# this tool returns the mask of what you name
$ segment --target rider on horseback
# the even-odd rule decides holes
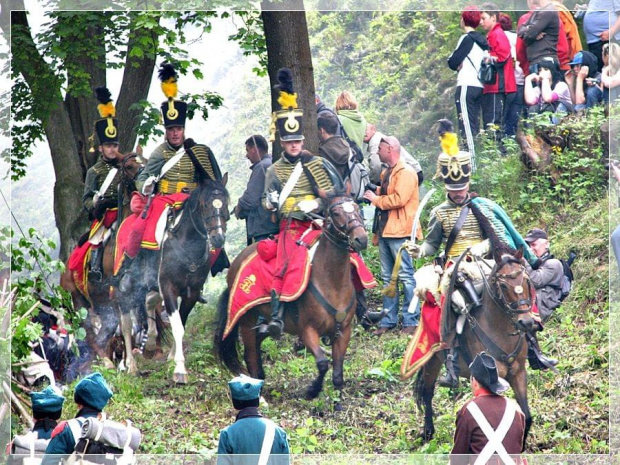
[[[142,246],[146,248],[157,249],[157,244],[144,245],[144,233],[148,223],[157,222],[162,210],[154,207],[161,202],[154,202],[155,197],[170,196],[166,204],[173,204],[177,208],[187,195],[196,188],[201,177],[220,181],[222,177],[220,169],[213,153],[208,146],[196,143],[191,139],[185,138],[185,125],[188,103],[175,99],[177,92],[177,73],[172,65],[164,63],[159,71],[159,77],[162,82],[161,86],[167,100],[162,103],[161,109],[166,135],[166,141],[158,146],[150,156],[144,170],[137,176],[136,187],[143,195],[132,198],[132,211],[139,213],[139,219],[132,224],[129,244],[126,250],[122,269],[116,274],[122,276],[120,285],[122,289],[131,289],[131,276],[126,271]],[[228,261],[223,248],[211,270],[212,275],[228,267]],[[177,194],[183,194],[183,200]]]
[[[277,212],[280,218],[280,230],[277,247],[276,270],[271,293],[272,318],[267,328],[261,326],[261,332],[266,331],[274,338],[278,338],[282,335],[284,306],[279,300],[290,260],[296,248],[305,245],[297,243],[305,231],[313,227],[308,214],[322,210],[322,200],[317,196],[316,187],[329,192],[336,186],[342,186],[342,180],[334,167],[324,158],[314,156],[303,150],[303,131],[302,122],[303,110],[297,108],[296,95],[293,90],[292,73],[290,69],[284,68],[278,71],[279,84],[273,87],[279,94],[278,101],[283,109],[274,113],[273,117],[279,133],[281,144],[284,150],[279,160],[269,167],[266,173],[265,188],[263,195],[263,206],[268,210]]]
[[[92,245],[90,263],[89,279],[93,281],[102,281],[102,273],[103,252],[105,244],[109,238],[108,230],[117,218],[118,212],[118,188],[122,174],[119,165],[123,155],[119,151],[118,124],[114,117],[116,112],[109,90],[105,87],[99,87],[95,89],[97,98],[100,102],[98,109],[102,119],[95,122],[95,129],[99,142],[99,149],[101,156],[97,162],[87,171],[83,199],[83,204],[90,218],[94,220],[89,235],[89,240]]]
[[[445,241],[443,268],[447,270],[463,252],[470,248],[469,253],[472,257],[485,257],[494,247],[495,241],[499,241],[514,250],[520,247],[524,248],[524,257],[534,269],[538,266],[539,260],[516,230],[503,209],[488,199],[469,194],[469,181],[471,170],[471,154],[459,150],[451,121],[439,120],[440,125],[439,132],[443,152],[438,157],[438,174],[443,179],[447,192],[447,200],[431,212],[427,236],[422,245],[410,244],[407,251],[415,258],[435,255],[441,245]],[[472,282],[462,272],[454,270],[458,273],[455,282],[455,292],[451,296],[452,308],[459,313],[468,313],[481,305],[481,300]],[[447,375],[439,379],[439,385],[446,387],[455,387],[458,383],[458,349],[452,346],[446,360]],[[540,363],[537,367],[548,367],[557,364],[555,360],[546,358],[537,349],[536,354]],[[536,308],[534,317],[540,322]],[[530,341],[536,344],[533,336]]]

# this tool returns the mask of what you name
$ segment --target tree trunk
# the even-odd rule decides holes
[[[305,140],[303,146],[313,154],[318,154],[318,137],[313,70],[304,5],[302,0],[295,0],[287,3],[286,7],[299,11],[278,11],[274,9],[282,6],[264,0],[261,5],[263,22],[268,56],[268,72],[272,90],[277,81],[277,70],[283,67],[288,67],[293,71],[294,89],[298,95],[297,100],[299,108],[304,109],[303,123]],[[274,143],[272,152],[275,160],[279,157],[281,149],[277,138]],[[280,109],[276,93],[272,91],[272,108],[275,112]]]
[[[120,93],[117,100],[117,109],[119,129],[120,151],[126,153],[133,150],[137,136],[136,130],[142,118],[143,113],[142,109],[129,109],[134,103],[147,99],[151,83],[157,55],[159,36],[151,29],[137,29],[134,24],[139,13],[130,13],[131,23],[129,28],[130,32],[122,84]],[[129,53],[137,43],[144,52],[141,57],[133,56]],[[162,15],[157,15],[158,20]]]
[[[43,124],[50,148],[56,179],[54,190],[54,211],[56,223],[60,234],[60,259],[65,260],[76,243],[80,233],[87,229],[87,219],[81,204],[84,186],[82,178],[82,170],[69,116],[64,104],[60,90],[61,83],[39,53],[33,40],[25,11],[12,11],[12,29],[11,41],[13,53],[12,63],[15,71],[21,73],[31,90],[34,101],[45,104],[45,117]]]

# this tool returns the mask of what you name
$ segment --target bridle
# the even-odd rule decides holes
[[[227,211],[224,203],[219,197],[226,195],[225,191],[219,188],[215,188],[210,192],[206,202],[198,201],[196,208],[188,208],[188,214],[194,228],[200,237],[205,241],[209,241],[209,234],[213,231],[217,231],[221,234],[224,234],[224,224],[227,220]],[[210,201],[213,208],[213,213],[206,216],[200,214],[201,220],[197,221],[195,217],[197,210],[201,213],[206,208],[205,203]],[[216,220],[214,226],[210,226],[212,219]]]
[[[133,152],[124,157],[121,161],[121,180],[126,189],[130,191],[135,190],[135,180],[136,172],[132,177],[128,170],[128,166],[127,165],[129,161],[137,158],[137,154]]]
[[[358,210],[355,209],[356,205],[352,199],[348,197],[340,197],[340,200],[334,201],[328,204],[326,208],[327,214],[325,218],[325,223],[322,227],[323,233],[327,239],[340,249],[348,249],[352,248],[352,242],[350,235],[353,230],[359,227],[365,227]],[[336,207],[341,207],[344,212],[347,213],[347,221],[341,225],[337,225],[333,218]],[[345,204],[351,204],[352,208],[352,212],[347,212]]]
[[[532,283],[523,266],[519,260],[512,257],[504,258],[496,264],[492,271],[488,281],[484,278],[485,286],[491,284],[493,288],[486,288],[490,296],[497,306],[503,310],[508,315],[515,326],[517,326],[515,319],[518,315],[532,312],[533,303],[532,298]],[[499,273],[504,266],[512,263],[517,264],[518,268],[509,274]],[[509,301],[506,297],[505,290],[510,286],[518,296],[517,300]],[[514,280],[519,278],[521,277],[519,284],[515,285],[508,285],[508,280]],[[525,289],[525,285],[527,285],[528,293],[528,298],[521,297]],[[527,308],[519,309],[524,306]]]

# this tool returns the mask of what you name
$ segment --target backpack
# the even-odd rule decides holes
[[[105,413],[101,412],[101,419],[92,417],[86,419],[80,418],[81,422],[76,419],[70,421],[81,425],[80,435],[76,437],[74,426],[70,424],[76,443],[74,451],[67,463],[78,465],[96,464],[101,465],[127,465],[134,462],[134,453],[141,441],[141,432],[133,426],[129,419],[122,423],[106,419]]]
[[[564,273],[561,284],[561,290],[560,303],[569,295],[572,288],[572,283],[574,279],[573,272],[572,274],[571,266],[576,256],[575,252],[571,252],[568,259],[569,260],[559,259],[562,264]]]
[[[363,196],[366,189],[365,186],[370,183],[369,174],[366,168],[357,157],[357,155],[351,147],[350,152],[348,166],[348,173],[343,180],[346,182],[347,178],[350,180],[351,186],[351,191],[350,195],[353,200],[359,203],[363,200]]]
[[[349,138],[345,131],[341,123],[340,128],[341,132],[340,136],[348,143],[355,156],[356,160],[361,163],[363,160],[363,154],[360,148],[354,141]]]
[[[20,461],[16,459],[14,463],[18,463],[24,465],[39,465],[41,462],[50,439],[40,439],[36,432],[31,431],[26,434],[16,436],[12,442],[12,454],[18,455],[22,457]]]

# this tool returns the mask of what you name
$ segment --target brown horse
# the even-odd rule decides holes
[[[91,348],[104,362],[108,366],[113,366],[106,353],[106,345],[118,327],[119,322],[118,313],[115,302],[110,296],[110,287],[112,283],[113,272],[115,239],[113,234],[106,243],[104,250],[102,271],[104,276],[101,282],[88,281],[88,295],[84,295],[79,289],[74,281],[73,273],[67,266],[60,278],[60,285],[66,290],[71,293],[74,309],[84,308],[89,309],[89,313],[83,324],[86,331],[86,340]],[[122,207],[117,220],[117,224],[121,223],[123,219],[131,213],[129,207],[129,197],[135,189],[134,179],[142,165],[138,161],[139,152],[132,152],[124,156],[120,164],[121,176],[121,184],[119,188],[119,203]],[[94,315],[98,316],[100,327],[97,333],[92,320]]]
[[[485,351],[496,359],[499,376],[507,380],[515,393],[515,397],[526,417],[526,425],[523,448],[532,420],[527,399],[526,363],[528,347],[525,334],[531,330],[535,324],[530,314],[535,296],[532,284],[522,263],[523,250],[519,249],[515,254],[494,252],[495,264],[488,279],[484,278],[484,286],[481,306],[467,315],[467,323],[458,338],[460,354],[459,360],[460,376],[466,378],[470,377],[468,366],[478,352]],[[425,413],[424,432],[424,440],[430,440],[434,434],[432,399],[434,395],[435,382],[443,364],[443,353],[438,351],[425,365],[418,374],[416,381],[416,398],[418,405]]]
[[[359,208],[351,199],[348,191],[328,195],[322,191],[318,193],[325,203],[323,231],[314,255],[311,275],[308,287],[295,302],[285,304],[284,331],[290,334],[297,335],[314,356],[318,370],[318,376],[307,389],[306,398],[316,398],[322,389],[324,379],[330,363],[319,343],[322,336],[332,341],[333,373],[333,384],[336,389],[343,388],[343,362],[351,334],[351,323],[356,307],[355,290],[351,279],[350,248],[358,252],[367,247],[367,236]],[[245,314],[224,340],[223,335],[228,315],[227,309],[231,290],[241,263],[256,249],[256,243],[245,249],[232,263],[227,278],[228,289],[221,296],[218,305],[218,327],[215,334],[214,346],[220,360],[235,374],[243,371],[237,354],[237,338],[240,329],[244,350],[244,359],[250,375],[261,380],[265,377],[260,354],[260,347],[264,336],[259,336],[255,328],[260,314],[268,321],[271,316],[269,303],[255,307]]]
[[[136,284],[130,291],[124,292],[119,289],[117,293],[122,311],[121,326],[126,346],[131,342],[131,325],[130,310],[134,309],[140,325],[147,330],[148,339],[143,343],[148,353],[152,351],[155,339],[158,334],[155,311],[163,299],[165,311],[169,317],[174,343],[168,358],[176,363],[173,375],[174,382],[184,384],[188,381],[182,345],[185,325],[189,315],[199,298],[211,267],[211,250],[223,248],[225,242],[226,224],[229,218],[229,195],[225,187],[228,179],[227,172],[218,182],[210,179],[201,180],[184,203],[176,223],[170,226],[164,236],[160,251],[141,250],[129,271],[134,276]],[[127,365],[130,373],[136,371],[135,361],[131,353],[127,350]]]

